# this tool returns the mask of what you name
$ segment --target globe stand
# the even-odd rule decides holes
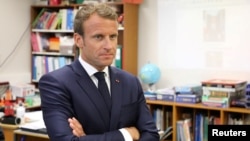
[[[150,93],[154,93],[156,89],[155,88],[155,84],[154,83],[150,83],[149,85],[148,83],[148,88],[147,92]]]
[[[145,91],[144,90],[144,94],[151,95],[155,95],[155,90],[156,92],[155,85],[153,82],[152,84],[148,84],[146,85],[147,87]]]

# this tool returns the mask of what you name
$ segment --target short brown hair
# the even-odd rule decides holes
[[[96,13],[101,17],[112,20],[117,21],[118,16],[117,15],[115,8],[104,3],[99,3],[95,4],[88,4],[83,6],[77,13],[75,17],[74,24],[74,32],[79,34],[83,36],[84,34],[83,24],[92,14]]]

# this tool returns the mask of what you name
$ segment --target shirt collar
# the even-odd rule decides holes
[[[89,76],[93,76],[97,71],[98,73],[98,70],[84,60],[79,56],[79,58],[78,59],[83,68],[85,69]],[[105,71],[105,76],[109,78],[109,74],[108,67],[105,67],[103,71],[104,73]]]

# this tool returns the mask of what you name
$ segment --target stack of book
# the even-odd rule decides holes
[[[232,107],[237,107],[250,108],[250,84],[247,84],[245,94],[246,95],[239,99],[233,99],[230,104]]]
[[[156,93],[154,92],[145,91],[144,94],[145,98],[149,100],[156,100]]]
[[[158,100],[171,101],[175,101],[175,92],[173,88],[163,88],[165,89],[160,89],[156,90],[156,99]]]
[[[236,100],[242,99],[245,95],[246,85],[247,87],[247,81],[245,80],[237,80],[219,79],[212,79],[210,80],[202,81],[202,88],[203,92],[202,97],[202,103],[207,106],[219,107],[221,108],[230,107],[230,105],[231,101]]]
[[[175,101],[177,102],[188,103],[197,103],[201,102],[202,88],[203,87],[199,84],[194,84],[196,85],[189,85],[177,86],[175,87],[176,99]]]

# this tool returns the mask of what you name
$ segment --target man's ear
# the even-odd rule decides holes
[[[83,41],[82,36],[77,33],[74,33],[74,40],[76,45],[80,48],[84,47],[83,46]]]

